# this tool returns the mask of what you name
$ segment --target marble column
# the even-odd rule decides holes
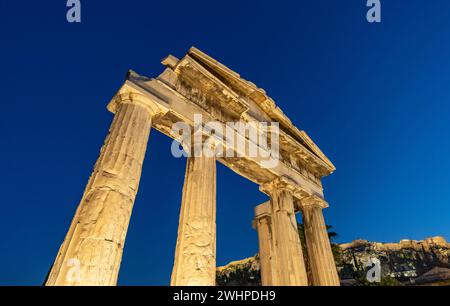
[[[308,257],[311,270],[313,284],[317,286],[340,286],[340,281],[337,272],[331,247],[325,223],[323,216],[322,209],[328,207],[328,205],[324,200],[317,196],[309,196],[300,201],[302,212],[308,253]]]
[[[139,184],[143,162],[155,110],[147,105],[142,97],[135,94],[128,93],[117,95],[110,105],[115,115],[108,134],[87,185],[68,232],[50,272],[46,285],[115,285],[117,281],[125,239],[135,198]]]
[[[307,274],[297,227],[297,222],[295,217],[293,193],[295,189],[287,180],[280,178],[272,182],[261,186],[261,190],[270,195],[270,209],[272,229],[275,249],[274,253],[275,257],[273,262],[275,265],[273,279],[273,285],[286,286],[304,286],[308,285]]]
[[[204,153],[197,157],[192,156],[187,158],[187,164],[185,176],[179,222],[178,235],[176,246],[174,264],[171,279],[171,286],[214,286],[216,277],[216,158],[204,155]]]
[[[259,247],[259,254],[261,277],[261,281],[263,286],[269,286],[274,285],[275,280],[274,279],[275,275],[273,270],[276,266],[274,262],[275,258],[274,251],[275,249],[273,237],[270,210],[270,201],[255,207],[255,218],[253,224],[256,230],[258,235]]]

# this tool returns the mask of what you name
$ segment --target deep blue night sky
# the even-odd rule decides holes
[[[366,17],[366,0],[342,1],[325,0],[291,1],[156,1],[82,1],[82,24],[66,23],[66,1],[25,1],[2,0],[0,4],[1,129],[0,222],[0,284],[41,285],[68,228],[112,119],[105,106],[121,84],[128,68],[153,78],[162,71],[161,59],[169,54],[181,57],[192,44],[266,90],[298,127],[305,130],[335,164],[338,170],[324,181],[325,195],[330,205],[325,214],[326,220],[339,233],[338,242],[346,242],[358,238],[379,241],[397,241],[403,238],[420,239],[433,235],[442,235],[450,239],[450,140],[450,0],[382,0],[382,23],[368,24]],[[121,285],[168,284],[172,266],[185,165],[185,160],[173,158],[170,153],[170,139],[153,130],[151,134],[140,187],[129,229],[119,281]],[[251,225],[254,207],[267,199],[255,186],[218,163],[217,253],[219,265],[257,253],[257,236]]]

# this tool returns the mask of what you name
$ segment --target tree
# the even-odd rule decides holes
[[[311,285],[312,276],[309,261],[306,242],[305,229],[303,223],[297,223],[298,231],[302,247],[303,255],[308,276],[308,280]],[[326,227],[329,239],[330,239],[331,247],[336,266],[341,265],[342,261],[341,249],[339,245],[332,241],[339,235],[335,232],[331,231],[332,227],[331,225],[326,225]]]
[[[337,265],[338,259],[340,262],[341,258],[341,250],[338,244],[334,243],[333,241],[338,235],[335,231],[331,231],[332,227],[331,225],[326,225],[328,236],[330,240],[331,245],[334,258]],[[297,226],[299,235],[303,250],[304,256],[305,258],[307,255],[306,239],[304,226],[302,223],[298,223]]]

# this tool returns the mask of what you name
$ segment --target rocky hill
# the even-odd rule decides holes
[[[216,273],[216,279],[217,285],[222,286],[260,286],[261,284],[259,258],[257,254],[255,256],[241,260],[232,262],[222,267],[218,267]]]
[[[335,247],[335,258],[342,285],[369,285],[365,277],[370,266],[366,267],[367,263],[374,258],[380,260],[381,272],[381,284],[388,285],[450,285],[450,244],[442,237],[434,237],[418,241],[414,240],[402,240],[398,243],[387,243],[371,242],[364,240],[358,240]],[[259,259],[257,255],[246,259],[233,262],[217,269],[217,285],[260,285],[260,272]]]

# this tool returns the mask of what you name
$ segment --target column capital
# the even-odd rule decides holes
[[[304,198],[299,201],[300,203],[300,208],[302,209],[312,207],[318,207],[323,209],[329,207],[329,204],[322,198],[316,195],[311,195],[309,196]]]
[[[287,177],[282,176],[260,186],[260,191],[269,195],[270,196],[274,191],[275,190],[286,190],[291,192],[295,198],[303,198],[308,194],[304,188],[300,186],[294,181],[291,179]]]
[[[165,113],[167,111],[160,102],[161,101],[156,101],[150,97],[139,92],[134,90],[122,89],[113,97],[107,107],[108,110],[113,113],[116,113],[120,105],[125,103],[134,104],[140,105],[146,108],[149,112],[151,116],[161,113]]]
[[[255,213],[255,218],[258,219],[266,217],[270,217],[270,201],[269,201],[255,207],[254,211]]]
[[[261,222],[262,220],[266,220],[266,222],[270,222],[271,215],[270,210],[270,201],[269,201],[254,207],[255,217],[252,222],[252,227],[255,229],[257,229],[257,222]]]

